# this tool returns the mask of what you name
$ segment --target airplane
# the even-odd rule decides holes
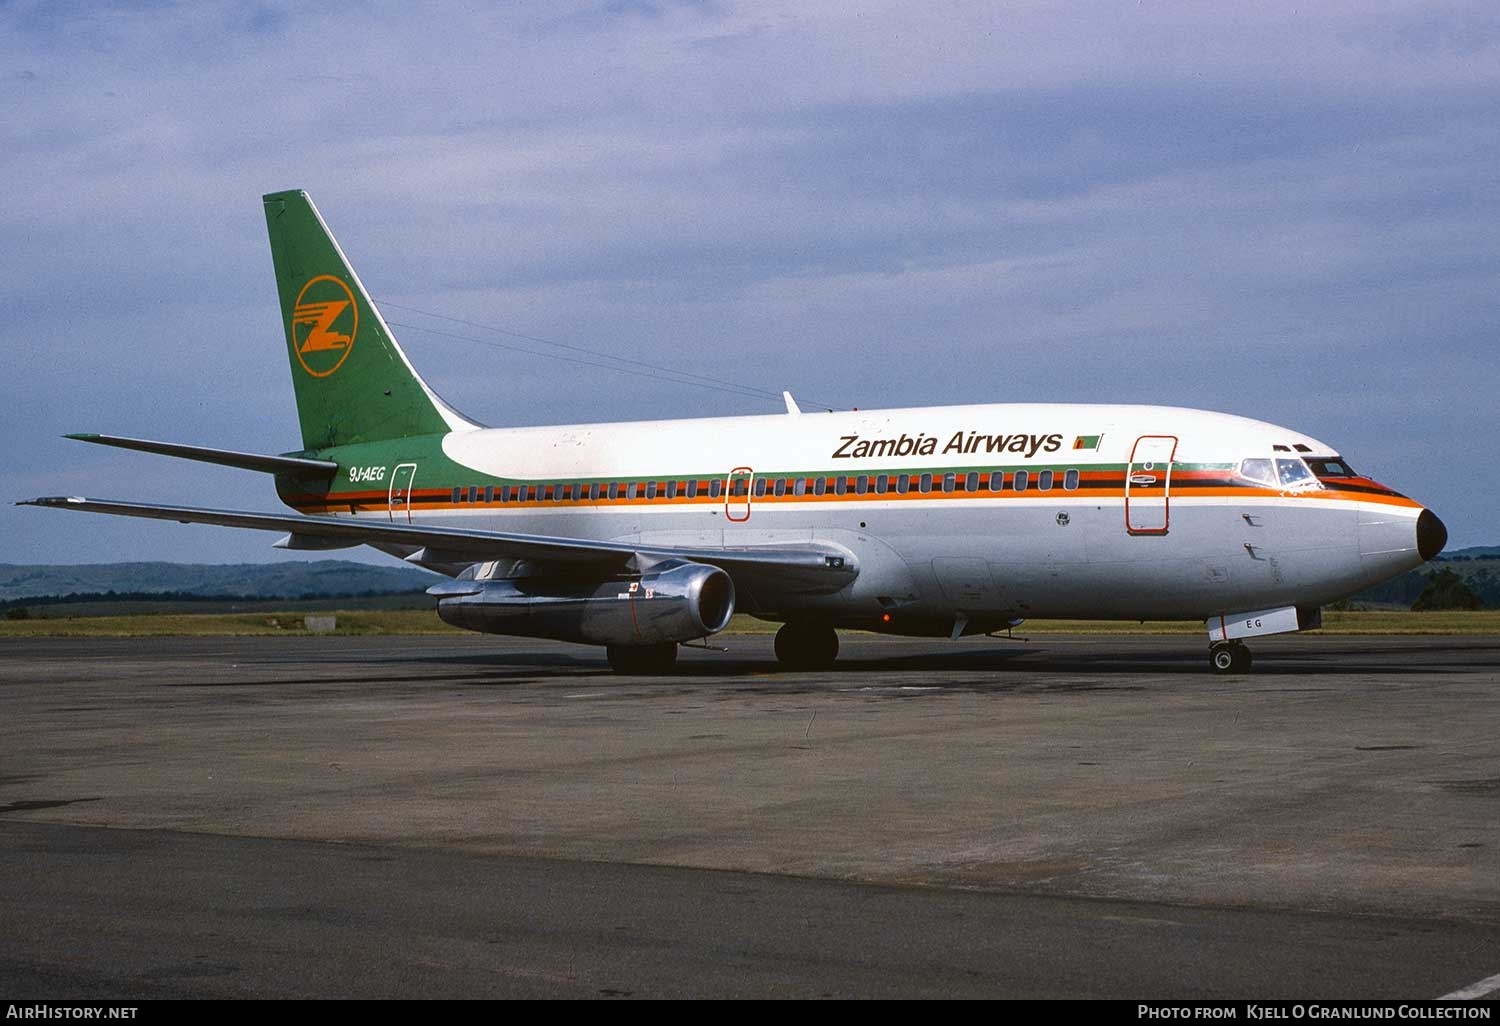
[[[806,413],[784,392],[786,410],[772,415],[514,428],[487,428],[451,408],[420,378],[306,192],[286,191],[263,196],[303,448],[275,455],[97,434],[68,438],[271,474],[287,513],[233,511],[76,497],[38,497],[25,505],[281,532],[280,549],[318,551],[366,545],[449,577],[430,589],[442,620],[468,630],[602,645],[617,673],[660,674],[672,671],[680,645],[714,636],[737,611],[780,624],[773,649],[781,665],[798,670],[825,670],[837,659],[839,629],[951,639],[1008,630],[1029,618],[1205,621],[1212,672],[1244,673],[1252,663],[1245,639],[1317,627],[1322,607],[1433,559],[1448,541],[1442,520],[1414,500],[1355,472],[1335,448],[1290,429],[1223,413],[1160,406],[1013,404]]]

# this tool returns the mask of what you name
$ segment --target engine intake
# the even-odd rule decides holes
[[[523,577],[457,582],[428,589],[438,597],[438,616],[451,625],[480,632],[542,638],[602,645],[645,645],[680,642],[708,636],[726,628],[736,606],[733,582],[723,569],[699,563],[674,560],[637,577],[569,581],[552,576]]]

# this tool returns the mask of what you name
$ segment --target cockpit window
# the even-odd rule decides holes
[[[1239,471],[1242,476],[1257,482],[1273,486],[1277,485],[1277,478],[1273,459],[1246,459],[1241,462]]]
[[[1340,458],[1332,459],[1309,459],[1305,461],[1315,476],[1319,478],[1346,478],[1359,476]]]
[[[1292,487],[1316,482],[1316,479],[1306,465],[1299,459],[1276,459],[1278,476],[1282,487]]]

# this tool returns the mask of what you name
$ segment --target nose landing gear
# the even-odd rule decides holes
[[[1251,667],[1252,659],[1249,648],[1239,641],[1215,642],[1210,648],[1210,661],[1213,672],[1222,675],[1248,673]]]

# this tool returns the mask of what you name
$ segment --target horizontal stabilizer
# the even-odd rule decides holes
[[[624,571],[638,571],[642,566],[666,559],[681,559],[718,566],[737,578],[809,594],[826,594],[845,588],[859,573],[853,552],[831,542],[809,542],[769,546],[713,547],[648,545],[409,524],[371,519],[205,509],[72,497],[44,497],[17,504],[172,521],[291,533],[297,539],[343,540],[349,543],[424,548],[451,561],[483,562],[510,558],[554,562],[603,564]]]
[[[268,473],[280,474],[284,473],[330,475],[337,470],[337,464],[331,461],[289,456],[251,453],[182,444],[89,433],[74,433],[64,436],[71,439]]]

